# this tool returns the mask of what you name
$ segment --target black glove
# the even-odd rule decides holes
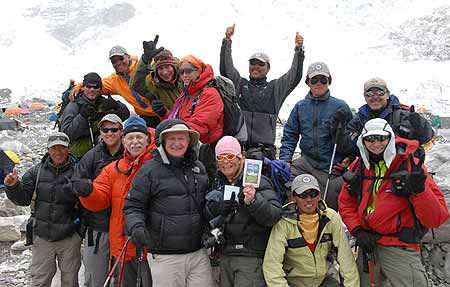
[[[419,163],[415,165],[413,157],[410,157],[411,172],[410,173],[407,178],[406,183],[406,189],[412,193],[413,194],[418,194],[424,191],[425,187],[425,182],[427,177],[422,167],[425,157],[424,153],[419,159]]]
[[[347,114],[345,110],[343,109],[338,109],[335,113],[333,117],[331,128],[331,131],[332,135],[336,135],[336,132],[338,128],[340,128],[344,127],[347,121]]]
[[[216,216],[218,215],[222,215],[224,216],[228,215],[231,211],[232,210],[237,208],[238,204],[235,200],[235,194],[234,192],[229,200],[215,201],[211,201],[208,205],[208,207],[212,214]]]
[[[153,58],[155,56],[163,50],[165,49],[162,47],[156,49],[156,47],[159,37],[159,35],[156,35],[153,41],[143,41],[143,47],[144,53],[142,56],[142,61],[143,59],[144,63],[149,64]]]
[[[149,245],[150,239],[150,238],[149,234],[144,226],[137,226],[133,228],[131,238],[130,237],[131,240],[137,247],[142,248],[143,248]]]
[[[420,130],[422,120],[421,115],[415,112],[410,112],[408,116],[408,119],[410,123],[412,128],[415,130],[419,128]]]
[[[77,196],[86,197],[90,195],[92,191],[92,180],[88,179],[70,179],[66,176],[65,178],[69,185],[70,184],[72,190]]]
[[[94,105],[90,104],[83,104],[80,109],[80,114],[85,118],[92,121],[96,119],[97,115],[96,107]]]
[[[103,104],[103,110],[106,112],[115,111],[119,109],[119,103],[109,95],[105,100]]]
[[[363,251],[363,252],[372,253],[376,245],[376,240],[375,235],[371,233],[366,230],[359,228],[353,232],[354,237],[355,236],[357,244]]]
[[[161,117],[164,117],[166,115],[167,111],[167,110],[164,104],[161,100],[152,100],[151,103],[153,111]]]

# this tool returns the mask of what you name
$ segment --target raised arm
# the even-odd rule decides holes
[[[231,37],[234,35],[235,25],[234,23],[233,26],[227,27],[225,34],[225,38],[223,39],[221,48],[220,57],[220,71],[221,75],[228,78],[232,80],[237,90],[241,81],[241,77],[239,73],[235,67],[234,67],[231,48],[232,42]]]

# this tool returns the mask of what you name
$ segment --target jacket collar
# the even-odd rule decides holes
[[[329,99],[330,95],[330,91],[328,90],[324,96],[319,97],[315,97],[310,93],[312,92],[308,92],[308,93],[305,98],[313,101],[325,101]]]

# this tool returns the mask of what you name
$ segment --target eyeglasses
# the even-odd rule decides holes
[[[48,138],[48,142],[58,141],[58,140],[62,141],[67,142],[69,143],[69,139],[67,137],[61,136],[51,136]]]
[[[188,67],[189,68],[179,69],[179,71],[180,75],[187,74],[189,75],[190,74],[195,71],[197,71],[197,69]]]
[[[312,190],[310,191],[306,191],[300,194],[301,195],[296,194],[296,196],[302,199],[306,199],[309,195],[312,199],[313,198],[317,197],[320,193],[320,191],[316,190]]]
[[[370,135],[368,136],[363,138],[363,140],[368,142],[372,143],[376,141],[382,142],[383,141],[390,139],[390,135]]]
[[[89,85],[84,85],[85,88],[90,89],[100,89],[101,86],[97,84],[91,85],[87,84]]]
[[[115,133],[119,131],[121,129],[119,128],[100,128],[101,132],[106,133],[108,133],[110,131],[113,133]]]
[[[124,57],[122,56],[115,56],[110,59],[112,64],[116,64],[117,62],[125,60],[124,59]]]
[[[314,85],[318,83],[320,81],[321,84],[324,85],[328,84],[328,78],[324,76],[316,76],[310,79],[310,84]]]
[[[226,159],[229,161],[233,160],[237,155],[233,154],[229,153],[231,154],[225,154],[217,155],[216,157],[217,161],[224,161]]]
[[[380,96],[380,97],[385,95],[386,93],[386,91],[385,90],[377,89],[373,89],[369,90],[364,93],[365,97],[372,98],[370,97],[376,96]]]
[[[257,59],[251,59],[250,61],[249,59],[249,64],[252,65],[257,65],[262,67],[266,65],[266,63]]]

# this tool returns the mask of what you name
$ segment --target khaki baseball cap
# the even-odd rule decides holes
[[[48,148],[50,148],[57,145],[62,145],[66,147],[68,147],[70,144],[70,140],[68,136],[65,133],[61,132],[54,132],[48,136],[47,145]]]
[[[262,62],[270,64],[270,60],[268,56],[267,55],[267,54],[260,52],[256,52],[258,53],[254,53],[249,59],[249,61],[253,59],[256,59]]]
[[[123,56],[128,54],[126,49],[124,47],[120,46],[113,46],[109,52],[109,59],[110,59],[114,56]]]
[[[99,129],[103,123],[107,121],[113,123],[119,123],[123,129],[123,123],[119,116],[118,116],[115,114],[108,114],[104,116],[98,124]]]
[[[310,79],[318,75],[322,75],[326,77],[330,77],[330,72],[328,67],[325,63],[321,62],[315,62],[308,67],[307,76]]]
[[[382,79],[378,77],[374,77],[376,78],[372,78],[366,81],[364,85],[364,92],[365,92],[372,88],[378,88],[384,90],[388,90],[386,82]]]
[[[305,192],[309,190],[316,190],[320,192],[320,188],[317,179],[313,176],[309,174],[301,174],[296,177],[293,181],[291,187],[292,192],[298,195],[300,195]]]

